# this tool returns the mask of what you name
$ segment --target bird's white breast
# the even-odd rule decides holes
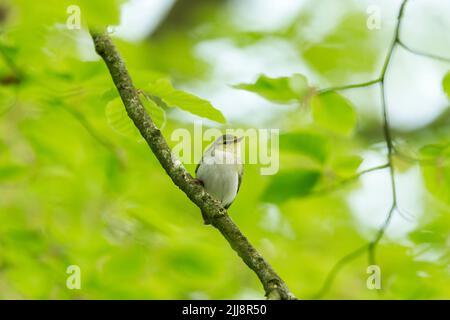
[[[207,192],[217,199],[220,200],[223,206],[230,204],[236,196],[238,188],[238,166],[235,164],[224,164],[220,157],[223,156],[222,152],[218,153],[216,152],[215,156],[208,156],[204,158],[197,171],[197,177],[202,181]]]

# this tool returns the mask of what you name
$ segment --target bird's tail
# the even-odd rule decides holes
[[[204,225],[210,225],[211,223],[209,219],[203,210],[201,210],[202,216],[204,221]]]

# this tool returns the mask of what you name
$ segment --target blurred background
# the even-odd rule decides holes
[[[395,27],[400,1],[370,0],[209,0],[49,1],[1,0],[0,9],[0,299],[263,299],[262,285],[215,229],[203,226],[199,210],[171,181],[123,112],[108,71],[93,49],[87,26],[107,26],[138,88],[147,88],[154,79],[170,79],[172,85],[209,101],[216,116],[212,117],[182,105],[173,108],[162,104],[152,115],[166,116],[163,132],[167,139],[177,127],[192,130],[195,121],[217,128],[280,128],[280,172],[271,176],[260,176],[260,165],[247,165],[241,190],[229,212],[243,232],[273,266],[295,294],[302,299],[450,299],[450,75],[450,63],[417,55],[396,46],[385,81],[387,109],[395,147],[394,164],[398,208],[376,249],[376,264],[380,267],[382,290],[369,290],[366,286],[368,258],[364,251],[343,265],[323,287],[330,272],[339,260],[373,239],[385,220],[393,201],[388,168],[358,174],[387,163],[379,85],[342,91],[331,99],[343,107],[340,111],[314,99],[315,89],[375,80],[380,73]],[[402,19],[401,40],[411,48],[450,58],[450,2],[435,0],[409,0]],[[309,88],[302,99],[292,99],[281,82],[254,83],[262,73],[271,79],[292,79],[293,74],[302,74]],[[66,286],[68,265],[79,265],[81,272],[81,290],[69,290]],[[68,6],[80,6],[81,29],[67,29]],[[380,16],[379,28],[368,28],[367,21],[374,9]],[[196,164],[185,164],[192,174]]]

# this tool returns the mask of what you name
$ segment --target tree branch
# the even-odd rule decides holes
[[[108,68],[117,89],[128,114],[168,175],[172,180],[188,197],[194,203],[205,213],[212,223],[221,233],[249,268],[255,272],[263,286],[268,299],[295,299],[294,295],[290,292],[287,286],[270,265],[250,243],[217,200],[210,196],[202,187],[197,184],[178,159],[174,158],[170,149],[160,130],[156,126],[144,108],[123,60],[114,46],[108,34],[91,31],[96,51],[103,59]]]

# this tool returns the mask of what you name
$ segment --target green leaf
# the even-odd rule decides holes
[[[166,119],[166,115],[164,110],[155,103],[155,102],[150,99],[145,97],[145,98],[141,99],[141,100],[143,104],[150,116],[153,121],[159,129],[163,129],[165,125]]]
[[[307,156],[319,162],[320,163],[324,163],[327,157],[328,153],[328,139],[324,135],[309,131],[303,131],[297,132],[287,133],[280,135],[280,146],[283,150],[294,151]]]
[[[425,184],[430,193],[434,195],[438,199],[450,205],[450,144],[432,144],[425,146],[420,150],[421,164],[422,175],[424,176]]]
[[[445,76],[442,83],[443,89],[446,94],[450,100],[450,72],[448,72]]]
[[[142,139],[139,131],[128,116],[125,108],[122,102],[121,98],[116,98],[110,101],[109,101],[105,109],[105,114],[109,125],[113,130],[122,135],[137,141]]]
[[[168,107],[177,107],[181,109],[204,118],[206,118],[221,123],[225,123],[226,120],[221,112],[217,109],[213,107],[209,101],[200,98],[192,94],[174,88],[169,80],[163,78],[149,84],[148,89],[150,94],[159,97]]]
[[[306,77],[300,74],[295,74],[290,77],[271,78],[264,75],[260,75],[256,82],[251,84],[238,84],[233,86],[234,88],[241,89],[256,93],[269,100],[280,103],[287,103],[301,100],[305,97],[309,90],[308,83]]]
[[[308,195],[320,178],[320,172],[313,170],[302,170],[288,170],[280,172],[274,177],[264,193],[263,198],[266,201],[278,203],[296,197],[302,197]]]
[[[332,132],[344,135],[350,135],[353,131],[356,125],[357,120],[357,116],[353,106],[346,98],[334,92],[329,92],[314,96],[311,102],[312,113],[315,121],[319,126]]]
[[[124,106],[120,97],[118,97],[109,101],[106,107],[105,112],[106,117],[107,121],[111,128],[121,135],[126,136],[135,140],[140,141],[142,137],[139,131],[129,117]],[[157,106],[152,100],[145,98],[141,100],[146,110],[149,114],[155,124],[161,129],[164,127],[166,119],[164,110]]]
[[[337,175],[342,177],[346,177],[354,175],[361,164],[363,160],[360,156],[356,155],[350,155],[346,156],[343,156],[337,157],[332,161],[331,166],[333,170]]]

